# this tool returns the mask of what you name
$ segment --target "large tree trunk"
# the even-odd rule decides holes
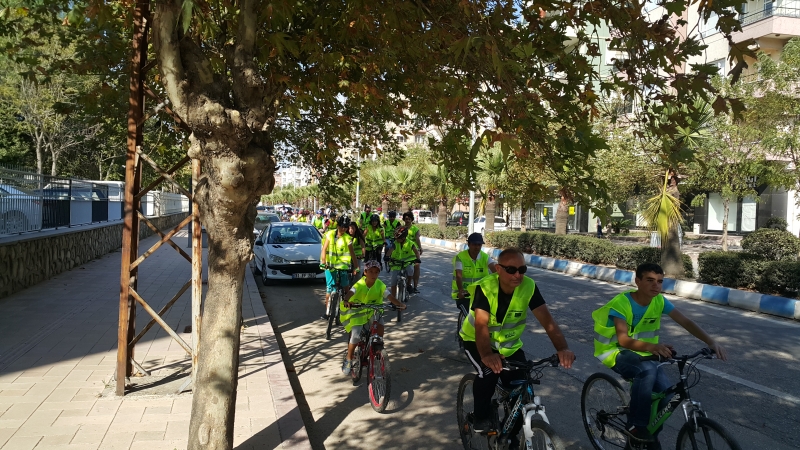
[[[485,221],[484,234],[488,232],[494,231],[494,222],[496,211],[496,199],[492,192],[487,192],[487,198],[485,208]]]
[[[728,232],[729,210],[729,206],[730,200],[727,196],[723,196],[723,219],[722,228],[723,228],[722,235],[722,251],[728,251]]]
[[[520,204],[520,229],[523,233],[527,231],[526,218],[526,214],[527,212],[524,206],[524,204]]]
[[[439,230],[443,232],[446,230],[447,214],[447,199],[440,199],[439,204],[437,218],[438,216],[438,226]]]
[[[404,196],[402,196],[401,205],[401,211],[400,216],[403,213],[410,211],[409,207],[408,206],[408,199]]]
[[[572,195],[564,189],[560,189],[560,201],[556,213],[555,234],[560,234],[564,235],[567,234],[569,215],[569,204],[572,203]]]
[[[662,247],[661,264],[667,277],[678,278],[684,278],[685,276],[680,248],[680,244],[677,227],[674,227],[669,230],[667,242],[662,242]],[[667,189],[669,193],[680,201],[680,192],[678,186],[677,174],[671,170],[669,184]]]
[[[384,215],[388,215],[389,209],[389,205],[388,198],[384,196],[382,196],[381,203],[382,213],[383,211]]]

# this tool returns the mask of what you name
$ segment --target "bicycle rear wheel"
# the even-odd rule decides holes
[[[370,354],[368,365],[368,388],[371,407],[377,412],[380,413],[384,412],[388,404],[391,386],[390,371],[388,356],[384,350],[373,350]]]
[[[338,292],[332,292],[330,298],[328,316],[328,320],[326,334],[326,339],[329,340],[331,339],[331,333],[333,325],[338,313],[339,305],[339,296]]]
[[[708,449],[721,450],[742,450],[739,445],[721,425],[714,421],[708,418],[698,417],[696,430],[692,421],[686,423],[679,431],[677,442],[676,450],[704,450]]]
[[[625,423],[625,413],[628,403],[628,396],[618,381],[614,378],[604,373],[595,373],[588,378],[584,384],[581,399],[582,420],[587,434],[594,448],[598,450],[604,450],[620,448],[624,448],[626,444],[626,436],[617,427],[624,429]]]
[[[531,419],[531,425],[532,437],[530,450],[562,450],[566,447],[560,437],[558,437],[552,426],[540,419]],[[517,448],[521,449],[526,448],[525,441],[524,426],[519,432],[516,439],[519,444]]]

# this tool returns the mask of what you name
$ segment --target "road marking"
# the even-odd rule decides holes
[[[800,405],[800,398],[767,387],[717,370],[715,369],[702,366],[697,366],[697,369],[725,379],[751,388],[796,404]]]

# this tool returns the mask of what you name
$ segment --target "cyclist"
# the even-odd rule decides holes
[[[323,214],[323,209],[322,211],[321,209],[317,211],[312,223],[320,232],[324,232],[325,223],[324,225],[325,220]]]
[[[726,360],[726,351],[700,327],[684,315],[668,300],[661,293],[664,276],[663,270],[658,264],[646,263],[638,266],[635,273],[636,290],[619,293],[604,306],[593,312],[595,336],[594,343],[594,355],[604,364],[626,379],[633,380],[630,393],[630,407],[626,426],[631,435],[639,441],[657,442],[657,438],[651,435],[647,429],[653,392],[664,392],[671,384],[656,361],[642,361],[640,356],[658,355],[667,358],[673,357],[673,346],[668,344],[660,344],[658,335],[662,315],[667,315],[690,333],[707,344],[722,361]],[[670,399],[664,398],[666,404]],[[632,444],[629,438],[628,447]]]
[[[367,254],[366,259],[379,260],[382,254],[382,250],[385,238],[384,229],[381,227],[378,215],[373,214],[370,218],[365,230],[365,238]]]
[[[337,214],[334,210],[329,213],[329,218],[326,227],[327,231],[336,230],[337,228]]]
[[[366,228],[370,221],[372,214],[370,205],[366,204],[364,206],[364,211],[360,213],[356,221],[361,228]]]
[[[308,215],[308,211],[306,210],[301,210],[299,217],[297,218],[297,222],[300,223],[305,223],[309,221]]]
[[[413,224],[414,216],[412,212],[408,211],[401,216],[408,231],[408,239],[416,243],[420,256],[423,252],[420,240],[420,231],[418,227]],[[413,292],[418,294],[418,287],[420,275],[420,263],[418,257],[418,261],[414,266],[413,279],[414,283]]]
[[[394,242],[394,234],[397,228],[403,224],[398,220],[396,218],[397,214],[396,211],[389,211],[387,219],[384,223],[384,227],[386,239],[386,247],[384,261],[386,261],[386,268],[388,272],[389,270],[388,260],[391,254],[393,248]]]
[[[356,265],[360,271],[362,267],[361,267],[364,260],[364,254],[365,242],[363,234],[355,222],[350,222],[349,227],[348,233],[353,239],[353,249],[356,257],[357,263]]]
[[[373,313],[372,309],[367,308],[359,309],[351,309],[351,303],[372,304],[381,304],[384,299],[388,299],[398,309],[402,310],[406,309],[406,305],[398,301],[394,295],[387,289],[385,284],[378,278],[381,266],[377,260],[367,260],[365,264],[364,277],[353,285],[340,306],[340,317],[345,329],[351,336],[348,344],[347,355],[342,368],[343,373],[349,375],[354,363],[354,350],[359,341],[362,326],[371,327],[370,319]],[[382,337],[384,333],[383,320],[378,323],[378,335]]]
[[[327,286],[325,300],[325,312],[322,316],[323,320],[328,320],[328,311],[330,298],[330,294],[337,290],[335,271],[339,272],[340,280],[340,285],[350,285],[349,273],[356,274],[358,269],[353,270],[353,265],[356,260],[356,256],[353,248],[352,237],[347,233],[349,228],[350,221],[347,216],[342,216],[337,219],[337,230],[331,230],[326,233],[320,256],[320,267],[325,269]]]
[[[415,261],[419,261],[420,254],[416,244],[408,238],[408,230],[401,226],[395,232],[395,245],[391,254],[391,259],[408,262]],[[401,267],[398,263],[390,261],[391,275],[390,287],[393,296],[397,296],[397,284]],[[407,266],[404,270],[407,277],[406,282],[406,289],[411,293],[411,266]]]
[[[378,214],[381,226],[384,226],[384,223],[386,219],[386,217],[382,210],[382,207],[378,207],[376,210],[377,215]]]
[[[467,288],[489,274],[496,272],[496,261],[487,254],[481,250],[484,243],[481,233],[473,233],[468,236],[467,241],[468,249],[460,252],[453,258],[453,268],[452,291],[451,297],[455,300],[457,308],[461,309],[465,315],[469,314],[470,298]]]
[[[524,370],[502,371],[502,360],[507,359],[522,362],[526,361],[521,338],[526,326],[527,310],[532,311],[534,316],[544,329],[556,349],[561,365],[570,369],[575,357],[555,320],[550,313],[539,289],[534,280],[523,275],[527,270],[522,252],[515,248],[507,248],[500,253],[496,264],[497,272],[487,276],[469,287],[472,299],[471,309],[468,320],[464,320],[460,334],[464,341],[465,353],[477,371],[473,388],[474,400],[473,427],[476,432],[484,432],[492,429],[491,400],[499,376],[506,385],[512,380],[525,379]],[[515,427],[522,427],[522,422],[518,421]],[[518,428],[511,435],[517,436]]]

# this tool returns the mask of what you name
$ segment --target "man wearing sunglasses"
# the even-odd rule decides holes
[[[517,248],[507,248],[498,255],[497,272],[482,279],[468,288],[473,299],[470,314],[462,325],[460,336],[464,341],[465,353],[478,372],[473,387],[474,400],[473,427],[476,432],[486,432],[497,425],[492,423],[491,400],[499,376],[506,385],[513,380],[525,379],[526,374],[522,370],[502,371],[503,358],[524,363],[527,359],[522,349],[521,337],[526,327],[527,310],[532,311],[534,316],[544,329],[556,349],[561,365],[570,369],[576,356],[570,349],[559,327],[552,317],[534,280],[524,275],[527,270],[523,255]],[[518,430],[512,430],[512,436],[516,436]],[[521,420],[516,426],[521,427]]]

